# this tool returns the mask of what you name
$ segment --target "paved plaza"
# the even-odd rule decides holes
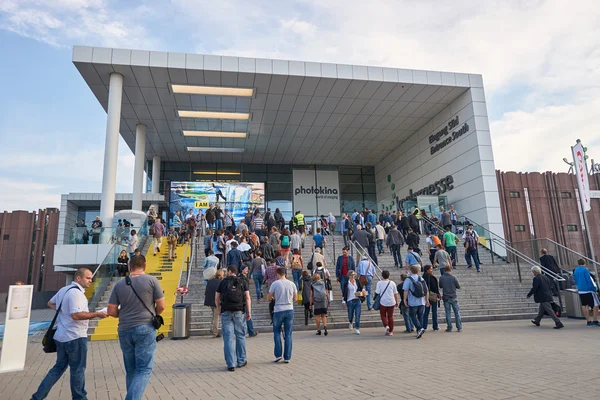
[[[363,329],[360,337],[347,330],[332,330],[327,338],[307,331],[294,333],[294,344],[292,364],[271,363],[273,346],[272,335],[263,331],[258,337],[247,340],[248,366],[228,373],[223,358],[222,339],[195,337],[182,341],[164,340],[158,344],[154,372],[146,392],[146,399],[198,399],[202,398],[249,399],[433,399],[580,399],[597,397],[600,353],[600,328],[586,327],[583,321],[563,319],[567,328],[556,331],[550,320],[543,320],[541,329],[526,321],[465,323],[463,333],[427,332],[421,340],[398,332],[394,337],[384,337],[382,328]],[[90,400],[123,399],[125,392],[124,370],[118,341],[90,342],[89,347],[86,389]],[[28,399],[55,360],[55,355],[43,354],[38,336],[31,339],[25,372],[0,374],[0,399]],[[69,399],[70,395],[68,375],[64,375],[50,394],[49,399]]]

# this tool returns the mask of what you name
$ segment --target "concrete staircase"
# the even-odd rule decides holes
[[[464,257],[464,248],[460,242],[457,247],[457,255],[458,265],[454,272],[462,287],[458,293],[458,297],[463,321],[483,321],[533,318],[538,310],[533,300],[525,297],[530,288],[531,282],[528,266],[522,263],[523,283],[519,283],[516,265],[507,263],[495,256],[493,265],[490,252],[480,246],[480,258],[482,263],[482,272],[476,273],[475,268],[467,269]],[[192,335],[208,335],[211,316],[210,309],[204,306],[204,287],[201,264],[203,259],[203,247],[200,243],[198,261],[197,265],[192,265],[191,279],[189,294],[185,301],[192,304],[192,319],[191,323]],[[348,328],[347,312],[341,303],[341,292],[339,284],[334,279],[332,283],[333,287],[334,299],[329,308],[328,321],[328,328]],[[259,305],[256,301],[254,285],[251,281],[250,289],[252,300],[252,312],[254,327],[260,332],[271,332],[271,326],[266,297]],[[335,273],[335,262],[333,252],[334,242],[336,257],[340,255],[344,244],[342,236],[327,236],[325,250],[327,267],[333,277]],[[379,266],[390,271],[392,279],[397,285],[405,268],[395,268],[389,250],[385,248],[385,253],[377,257]],[[361,317],[361,327],[373,327],[381,326],[379,311],[367,311],[365,301]],[[314,320],[309,320],[309,326],[304,325],[303,306],[295,305],[294,330],[315,329]],[[312,238],[307,235],[305,248],[301,251],[305,261],[310,259]],[[421,246],[424,264],[429,263],[424,236],[421,236]],[[395,320],[399,330],[403,330],[404,326],[401,314],[396,311]],[[438,321],[443,324],[445,314],[442,306],[438,311]],[[402,250],[402,257],[406,255],[406,245]],[[439,271],[435,270],[434,275],[439,277]]]
[[[176,299],[176,291],[179,285],[182,268],[185,268],[184,257],[188,245],[177,246],[176,257],[173,262],[168,260],[168,246],[165,239],[159,253],[155,257],[151,250],[145,249],[147,262],[146,269],[147,274],[155,276],[159,281],[165,295],[165,310],[162,315],[166,324],[159,329],[159,332],[168,335],[171,329],[172,319],[172,307]],[[109,340],[115,340],[119,337],[117,332],[118,324],[118,318],[109,317],[102,320],[95,319],[90,321],[88,333],[89,339],[94,341]],[[118,277],[112,277],[95,309],[101,309],[107,306],[110,295],[115,284],[122,278]]]

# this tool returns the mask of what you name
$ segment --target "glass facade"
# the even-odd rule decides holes
[[[287,221],[291,218],[293,211],[293,188],[293,169],[316,169],[337,170],[339,175],[341,210],[346,213],[366,207],[377,211],[375,180],[375,171],[373,166],[354,166],[263,164],[221,164],[170,162],[161,162],[161,183],[160,194],[164,190],[166,182],[175,181],[222,181],[265,182],[266,205],[273,211],[278,207]],[[148,163],[148,176],[152,176],[152,163]]]

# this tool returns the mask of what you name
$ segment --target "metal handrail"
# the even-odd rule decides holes
[[[378,280],[382,280],[382,279],[377,272],[378,270],[381,274],[383,272],[379,266],[373,260],[368,254],[367,250],[364,249],[360,244],[350,240],[349,243],[353,250],[357,252],[366,256],[369,260],[376,268],[375,273],[374,271],[374,276],[376,276]],[[355,261],[356,262],[356,266],[358,269],[358,263],[361,261]]]
[[[503,240],[496,240],[502,247],[502,242],[504,242],[503,248],[508,252],[517,257],[522,259],[526,262],[530,264],[535,266],[539,266],[546,275],[551,277],[554,281],[566,281],[563,277],[546,268],[542,266],[539,262],[532,259],[525,254],[516,249],[506,239],[499,237]],[[469,222],[480,227],[485,231],[490,233],[495,236],[499,235],[495,234],[469,218]],[[428,218],[422,216],[422,220],[423,219],[437,227],[441,228],[441,226],[432,221]],[[519,280],[522,281],[520,270],[520,267],[518,270],[519,276]]]
[[[589,262],[598,266],[600,266],[600,263],[594,260],[589,258],[586,256],[571,249],[570,249],[563,245],[549,238],[545,237],[546,238],[538,238],[522,241],[513,242],[511,243],[516,244],[530,242],[535,241],[546,240],[550,242],[554,245],[575,255]]]

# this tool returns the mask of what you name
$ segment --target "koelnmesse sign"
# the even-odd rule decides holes
[[[433,144],[441,140],[443,140],[439,143],[438,143],[431,147],[430,154],[432,155],[469,131],[469,126],[466,122],[458,130],[451,131],[459,126],[459,118],[460,117],[456,116],[448,122],[447,126],[442,129],[434,134],[429,136],[429,143]]]
[[[452,175],[449,175],[435,182],[416,192],[411,189],[409,191],[409,195],[401,201],[405,201],[414,199],[418,196],[423,195],[431,195],[438,196],[447,192],[454,188],[453,184],[454,182]],[[401,207],[400,201],[402,200],[398,199],[398,206]]]

